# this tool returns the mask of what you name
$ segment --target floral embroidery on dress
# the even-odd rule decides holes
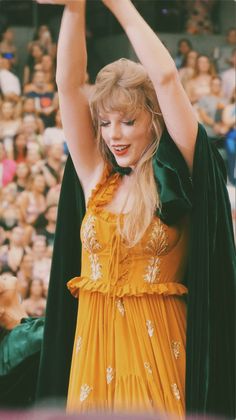
[[[152,337],[154,333],[154,328],[153,324],[151,320],[147,320],[146,323],[147,330],[150,337]]]
[[[180,355],[180,342],[178,341],[172,341],[171,344],[171,346],[175,359],[178,359]]]
[[[110,384],[114,377],[114,371],[112,367],[110,365],[106,370],[106,376],[107,384]]]
[[[176,383],[172,383],[174,384],[171,384],[172,391],[174,396],[177,400],[180,400],[180,393]]]
[[[86,384],[83,384],[80,389],[80,401],[82,402],[87,398],[89,394],[92,390],[93,388]]]
[[[148,373],[151,374],[152,374],[152,370],[151,366],[149,362],[144,362],[144,366]]]
[[[101,266],[100,262],[99,264],[99,259],[97,255],[98,254],[91,254],[90,253],[89,258],[91,265],[91,279],[95,281],[96,281],[102,277]]]
[[[93,215],[89,215],[83,226],[82,233],[82,240],[84,249],[90,252],[95,252],[102,248],[98,241],[96,237],[96,233],[95,226],[96,217]]]
[[[122,299],[118,299],[116,302],[118,311],[119,311],[122,316],[126,315],[125,314],[125,309]]]
[[[77,339],[76,346],[76,354],[80,351],[82,344],[82,338],[80,335]]]
[[[150,254],[155,255],[159,255],[163,254],[166,250],[168,246],[168,239],[166,231],[166,229],[163,223],[158,219],[152,224],[152,228],[151,232],[149,236],[149,239],[145,248],[145,251]]]
[[[153,258],[149,259],[149,264],[146,268],[146,272],[143,277],[145,282],[152,283],[158,282],[157,281],[157,277],[160,272],[160,261],[159,257],[151,257]]]

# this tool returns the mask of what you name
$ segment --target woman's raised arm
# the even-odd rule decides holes
[[[195,142],[197,134],[197,121],[193,109],[181,84],[175,64],[168,51],[156,35],[140,15],[130,0],[102,0],[118,20],[125,31],[140,61],[146,69],[154,85],[164,120],[168,130],[171,136],[179,148],[187,163],[191,171],[192,166]]]
[[[95,142],[95,138],[90,110],[88,100],[84,92],[84,88],[87,64],[87,57],[85,33],[85,16],[86,0],[36,0],[40,3],[61,4],[65,4],[61,25],[58,43],[57,64],[56,78],[58,89],[60,107],[63,126],[70,153],[80,180],[85,191],[90,190],[90,184],[99,177],[102,169],[102,159],[97,149]]]

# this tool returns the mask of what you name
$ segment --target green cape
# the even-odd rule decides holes
[[[43,336],[44,322],[44,318],[23,318],[20,324],[6,334],[0,343],[0,407],[14,408],[19,407],[26,407],[33,403],[35,399],[36,388],[40,354]]]
[[[235,418],[235,293],[236,265],[230,204],[225,184],[226,174],[223,162],[217,151],[209,142],[204,128],[199,124],[194,160],[192,179],[190,178],[187,166],[179,150],[165,129],[162,135],[159,147],[153,161],[154,172],[162,204],[162,210],[159,215],[166,224],[172,225],[184,214],[189,213],[191,218],[190,247],[188,267],[185,279],[189,291],[187,301],[186,407],[188,412],[208,413],[222,415],[229,418]],[[67,280],[80,275],[81,257],[80,226],[85,213],[84,195],[70,157],[66,165],[62,186],[60,199],[47,307],[45,331],[38,388],[38,399],[66,398],[77,313],[78,301],[71,296],[66,286]]]

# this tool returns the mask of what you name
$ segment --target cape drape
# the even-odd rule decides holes
[[[158,149],[153,159],[153,169],[162,205],[159,216],[168,225],[174,224],[185,212],[190,214],[191,224],[188,268],[184,281],[188,288],[187,308],[186,390],[186,408],[188,413],[213,414],[231,418],[235,418],[235,298],[236,262],[230,204],[226,187],[226,171],[222,160],[218,152],[209,142],[204,128],[199,124],[194,160],[193,173],[191,178],[186,164],[179,150],[165,129],[162,135]],[[84,195],[72,162],[69,156],[66,164],[59,203],[58,216],[46,314],[46,321],[38,387],[37,399],[65,399],[67,394],[78,301],[71,296],[66,286],[67,280],[80,275],[81,257],[80,226],[85,213]]]

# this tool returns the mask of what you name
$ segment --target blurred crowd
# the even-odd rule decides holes
[[[56,45],[53,41],[50,29],[45,25],[41,25],[38,30],[34,40],[28,44],[28,58],[21,78],[17,72],[17,49],[14,42],[14,33],[9,27],[3,32],[0,43],[0,273],[9,272],[18,278],[18,288],[25,309],[29,316],[42,316],[45,310],[57,214],[57,209],[64,167],[68,152],[61,121],[55,78]],[[235,164],[236,148],[236,28],[231,28],[228,32],[223,47],[216,46],[209,56],[197,51],[188,39],[180,39],[177,48],[177,53],[174,59],[179,72],[181,81],[196,112],[199,121],[205,126],[209,139],[218,148],[226,163],[229,185],[236,186],[236,168]]]

